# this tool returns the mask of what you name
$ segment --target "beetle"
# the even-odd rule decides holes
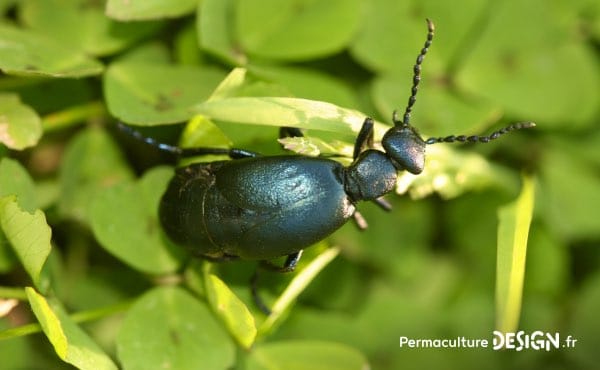
[[[470,136],[462,135],[423,139],[415,127],[409,123],[421,77],[421,65],[433,39],[435,25],[427,19],[428,32],[426,41],[416,60],[410,97],[402,120],[395,110],[392,117],[394,126],[387,131],[381,141],[383,151],[373,148],[373,119],[366,117],[354,143],[353,162],[347,167],[329,158],[294,155],[262,156],[257,153],[237,148],[181,148],[158,142],[129,128],[124,128],[134,136],[161,149],[183,157],[213,154],[227,154],[232,160],[197,163],[178,168],[160,202],[159,217],[166,234],[174,243],[187,247],[194,255],[215,261],[242,259],[259,260],[269,269],[284,272],[293,271],[304,249],[327,237],[353,217],[360,228],[366,228],[366,223],[355,207],[359,201],[372,201],[388,211],[391,207],[382,197],[394,189],[399,170],[419,174],[424,170],[426,146],[437,143],[466,142],[488,142],[510,131],[533,127],[531,122],[516,123],[486,136]],[[302,136],[298,129],[283,127],[280,136]],[[267,261],[283,256],[288,256],[281,267]],[[259,307],[268,312],[256,293],[256,287],[253,282],[253,294]]]

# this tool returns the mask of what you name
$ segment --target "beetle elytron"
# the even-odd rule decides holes
[[[187,247],[196,255],[212,260],[250,259],[267,261],[276,257],[288,256],[282,267],[264,263],[280,271],[292,271],[301,255],[303,249],[325,238],[354,216],[360,227],[367,227],[354,205],[360,201],[372,201],[389,210],[389,205],[381,198],[395,187],[398,171],[405,170],[416,175],[423,171],[426,145],[443,142],[487,142],[512,130],[533,127],[533,123],[517,123],[485,136],[452,136],[423,140],[417,131],[409,122],[420,79],[422,62],[431,44],[434,33],[434,24],[427,19],[428,29],[427,39],[414,65],[413,86],[403,118],[399,120],[395,111],[392,118],[394,126],[387,131],[382,140],[383,151],[373,149],[373,120],[366,117],[355,142],[352,164],[346,167],[331,159],[294,155],[264,156],[242,149],[202,148],[184,149],[160,143],[127,129],[133,135],[153,145],[181,156],[194,156],[206,154],[228,154],[233,160],[194,164],[177,169],[160,203],[159,216],[167,235],[176,243]],[[282,134],[297,136],[302,135],[299,130],[283,127]],[[264,307],[257,299],[259,306]]]

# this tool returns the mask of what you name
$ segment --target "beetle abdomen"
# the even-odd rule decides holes
[[[351,217],[355,209],[345,192],[341,181],[343,168],[339,163],[331,160],[296,156],[280,156],[276,157],[261,157],[192,165],[178,170],[162,198],[160,210],[161,221],[168,235],[174,242],[188,247],[196,254],[209,257],[236,256],[248,259],[267,259],[290,254],[305,248],[323,239],[337,229]]]
[[[208,219],[207,226],[212,238],[222,246],[226,254],[239,256],[248,259],[267,259],[294,253],[311,245],[331,234],[351,217],[355,209],[345,192],[341,180],[343,168],[339,163],[325,159],[294,156],[279,156],[244,159],[227,162],[216,172],[216,185],[207,195],[205,207]]]
[[[175,174],[161,200],[159,211],[159,215],[162,226],[171,240],[180,245],[188,247],[196,255],[218,258],[222,256],[221,248],[210,240],[206,227],[206,222],[204,210],[205,197],[215,183],[214,169],[219,168],[222,162],[213,162],[211,163],[200,163],[177,169]]]

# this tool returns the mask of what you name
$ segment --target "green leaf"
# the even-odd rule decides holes
[[[65,151],[60,174],[61,195],[59,201],[59,211],[64,215],[83,221],[88,221],[90,202],[99,191],[133,177],[132,171],[126,164],[122,154],[116,144],[107,133],[98,128],[89,128],[77,134],[70,142]]]
[[[42,127],[40,118],[34,110],[27,105],[21,103],[18,95],[12,94],[0,94],[0,143],[2,143],[11,149],[20,150],[36,145],[42,134]]]
[[[50,238],[51,240],[51,230],[46,221],[43,211],[37,210],[32,214],[22,210],[19,206],[14,196],[0,198],[0,227],[6,239],[12,247],[22,264],[36,286],[40,287],[40,273],[51,249]]]
[[[175,271],[181,263],[184,254],[183,249],[168,242],[161,229],[157,215],[160,198],[165,189],[169,178],[173,176],[172,168],[158,167],[145,174],[138,183],[124,182],[106,189],[97,195],[92,201],[90,212],[92,229],[96,238],[105,249],[124,262],[141,271],[154,274],[161,274]]]
[[[233,65],[242,65],[246,64],[246,57],[239,48],[233,34],[234,24],[231,14],[233,13],[236,2],[232,0],[202,0],[198,8],[196,28],[200,45],[206,51],[220,58],[227,63]]]
[[[205,288],[208,301],[215,312],[221,319],[231,334],[244,348],[249,349],[252,345],[256,337],[257,331],[254,318],[246,306],[229,288],[223,281],[213,274],[205,274]]]
[[[416,57],[424,43],[427,32],[427,27],[423,16],[419,19],[408,19],[408,15],[412,9],[413,4],[405,1],[383,0],[374,0],[365,3],[365,12],[363,18],[364,22],[353,43],[350,50],[352,54],[360,63],[373,70],[386,71],[399,70],[410,74]],[[432,57],[428,55],[425,62],[429,71],[435,70],[432,66]]]
[[[347,83],[330,75],[313,69],[292,67],[279,67],[275,66],[261,67],[252,66],[251,72],[259,76],[264,80],[279,84],[287,88],[294,96],[312,100],[318,100],[332,103],[344,107],[354,107],[358,106],[358,101],[353,91]]]
[[[219,84],[212,93],[208,100],[216,100],[235,96],[235,93],[243,87],[246,80],[247,74],[247,70],[244,68],[233,68],[230,72]]]
[[[106,13],[108,16],[121,21],[134,20],[142,20],[168,18],[178,17],[192,12],[199,0],[180,0],[176,1],[168,0],[108,0],[106,4]]]
[[[169,65],[171,62],[171,58],[170,51],[166,45],[159,43],[150,41],[135,48],[128,50],[126,54],[118,58],[118,63],[132,62],[130,63],[136,62],[142,64],[160,64]]]
[[[52,344],[56,352],[60,359],[80,369],[98,370],[111,369],[117,369],[117,367],[112,361],[84,331],[78,326],[73,321],[60,306],[55,302],[47,300],[33,289],[28,287],[26,291],[30,305],[44,332]]]
[[[487,101],[473,101],[460,96],[447,87],[436,83],[431,77],[426,75],[423,78],[414,109],[411,115],[411,122],[426,138],[430,136],[467,135],[480,134],[503,115],[502,108]],[[398,105],[405,102],[410,93],[409,87],[412,79],[412,74],[407,73],[401,78],[387,75],[376,79],[372,86],[372,95],[374,103],[381,115],[391,120],[391,116],[394,109],[398,110],[399,114],[403,112],[406,106]]]
[[[30,31],[26,31],[4,24],[0,24],[0,60],[0,69],[8,74],[29,75],[38,75],[56,77],[82,77],[100,74],[103,69],[102,64],[79,51],[68,48],[59,43]]]
[[[11,195],[16,195],[18,203],[23,210],[33,212],[37,207],[37,200],[36,187],[30,175],[22,165],[16,160],[9,158],[0,158],[0,197]]]
[[[486,3],[478,0],[469,0],[461,1],[461,11],[457,12],[453,2],[425,1],[370,0],[364,4],[363,24],[356,36],[350,50],[351,54],[363,65],[370,69],[380,72],[390,72],[405,76],[407,83],[412,75],[412,67],[419,52],[425,43],[427,32],[426,17],[435,23],[435,33],[433,43],[425,59],[424,66],[424,78],[432,78],[449,69],[464,56],[464,43],[470,47],[473,42],[473,29],[480,30],[475,23],[480,15],[485,15]],[[406,84],[401,86],[411,86]]]
[[[129,62],[125,63],[112,64],[104,76],[104,92],[110,114],[128,123],[143,125],[153,125],[185,121],[193,116],[192,106],[206,99],[224,76],[222,72],[204,67],[157,65]]]
[[[540,187],[540,192],[543,198],[539,205],[545,210],[544,214],[553,231],[566,240],[596,238],[600,235],[600,218],[594,216],[600,205],[600,198],[596,196],[600,185],[600,178],[597,173],[597,166],[584,159],[575,147],[584,145],[578,140],[567,140],[556,138],[545,142],[546,150],[540,166],[541,171],[540,182],[544,185]],[[597,156],[598,151],[596,146],[595,151]]]
[[[331,0],[327,1],[293,0],[243,0],[238,2],[235,14],[237,38],[242,46],[247,52],[261,57],[284,60],[303,60],[332,54],[340,51],[347,46],[359,25],[360,17],[360,1],[354,0]]]
[[[534,179],[524,176],[522,191],[516,201],[500,208],[498,212],[499,219],[498,232],[498,243],[496,289],[496,304],[497,308],[496,323],[496,329],[505,332],[516,332],[518,327],[521,305],[527,246],[527,242],[534,204]]]
[[[352,370],[350,369],[362,370],[369,369],[370,367],[365,356],[354,348],[339,343],[320,341],[296,340],[288,340],[288,341],[268,343],[258,346],[250,353],[247,369],[251,370],[266,369],[274,370],[278,369],[293,370],[303,370],[307,369],[316,370]]]
[[[193,111],[207,116],[214,120],[255,125],[279,126],[283,125],[291,127],[297,127],[349,134],[357,133],[362,126],[366,115],[357,111],[343,108],[329,103],[304,99],[269,97],[236,97],[207,101],[195,106]]]
[[[188,22],[177,34],[174,40],[173,49],[173,59],[176,64],[189,65],[196,65],[207,64],[207,56],[199,48],[198,35],[196,29],[196,24],[192,22]]]
[[[20,18],[29,28],[37,32],[51,35],[54,40],[92,55],[108,55],[119,51],[136,41],[148,35],[156,30],[160,24],[149,22],[125,23],[113,21],[105,16],[102,2],[91,3],[86,0],[47,0],[45,1],[25,1],[20,10]]]
[[[228,369],[233,365],[235,358],[235,346],[219,323],[215,319],[206,305],[197,300],[181,289],[174,287],[160,287],[152,290],[140,298],[129,311],[122,325],[117,338],[117,348],[118,356],[124,368],[131,370],[163,367],[180,370],[193,369]]]
[[[565,336],[570,334],[572,339],[576,339],[575,348],[565,348],[565,355],[575,361],[580,369],[591,369],[598,365],[598,349],[600,345],[600,321],[598,321],[598,312],[600,312],[600,274],[596,270],[582,285],[576,298],[573,303],[573,310],[570,315],[570,324]],[[561,341],[564,335],[561,331]]]
[[[285,138],[278,139],[278,142],[283,145],[284,149],[308,156],[312,156],[315,157],[321,155],[344,155],[350,159],[353,154],[353,146],[339,142],[332,142],[330,143],[315,137],[287,137]]]
[[[562,128],[572,129],[594,124],[600,98],[600,74],[593,51],[585,43],[584,37],[574,39],[573,35],[581,25],[580,19],[572,23],[566,22],[560,6],[550,8],[544,0],[533,0],[526,3],[515,1],[504,1],[495,3],[476,44],[470,46],[471,54],[459,67],[455,80],[458,88],[470,94],[484,97],[502,106],[510,113],[524,117],[533,117],[540,122]]]
[[[200,115],[198,115],[191,119],[186,126],[181,136],[180,146],[184,148],[189,148],[205,146],[229,148],[232,144],[228,137],[211,121]],[[206,161],[214,156],[200,156],[198,160]],[[196,161],[196,158],[190,158],[191,161]],[[223,159],[228,159],[228,157],[224,155]]]

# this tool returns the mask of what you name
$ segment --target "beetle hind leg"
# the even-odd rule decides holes
[[[270,271],[285,273],[294,271],[302,254],[302,250],[291,254],[287,256],[286,260],[282,266],[276,265],[269,261],[265,260],[260,261],[260,268]],[[251,293],[256,306],[267,316],[271,314],[271,311],[259,295],[258,288],[259,268],[257,268],[251,278],[250,283]]]
[[[292,272],[294,271],[298,262],[302,255],[302,251],[298,251],[287,256],[286,260],[282,266],[278,266],[267,260],[260,261],[260,266],[265,269],[271,271],[283,273]]]

